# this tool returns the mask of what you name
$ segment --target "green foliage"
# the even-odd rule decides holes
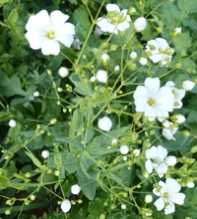
[[[175,110],[175,114],[184,114],[187,119],[185,123],[181,125],[175,136],[176,140],[166,141],[161,134],[162,123],[148,121],[141,113],[136,113],[133,98],[133,93],[137,86],[142,84],[147,77],[160,77],[162,85],[171,80],[180,88],[183,80],[192,80],[197,83],[196,61],[197,57],[197,7],[196,0],[146,0],[121,0],[111,1],[118,4],[123,9],[127,9],[132,21],[129,29],[117,35],[105,34],[97,36],[96,19],[105,14],[105,5],[112,2],[101,0],[56,0],[36,1],[0,0],[0,124],[0,218],[64,219],[170,219],[197,218],[197,208],[196,189],[182,189],[187,198],[184,206],[178,207],[173,215],[166,216],[163,212],[158,212],[152,203],[148,204],[144,201],[145,194],[152,194],[153,185],[161,179],[153,174],[147,178],[145,170],[145,151],[152,145],[163,145],[168,149],[170,154],[176,155],[179,163],[167,173],[167,177],[176,177],[185,186],[185,180],[191,179],[197,183],[196,164],[197,126],[197,87],[188,93],[183,101],[183,108]],[[25,36],[25,26],[30,15],[43,9],[50,11],[59,10],[69,15],[69,21],[75,25],[76,38],[80,40],[81,48],[66,48],[61,45],[61,53],[57,56],[45,56],[38,50],[31,50]],[[172,62],[168,66],[162,67],[158,64],[153,64],[149,59],[147,67],[139,64],[139,57],[148,57],[144,50],[146,42],[157,37],[162,37],[166,39],[174,50]],[[148,27],[144,32],[136,34],[133,23],[138,16],[145,16],[148,20]],[[106,132],[99,129],[98,119],[107,115],[112,121],[112,130]],[[108,72],[108,83],[101,83],[93,79],[100,68]],[[70,199],[72,203],[71,211],[65,215],[61,210],[60,205],[63,199]],[[69,77],[61,78],[58,74],[58,69],[63,66],[69,69]],[[75,184],[79,184],[81,191],[79,195],[71,194],[71,186]],[[124,156],[120,152],[120,145],[129,145],[129,154]],[[128,55],[135,50],[139,56],[133,61]],[[107,61],[101,58],[104,53],[108,54],[111,59]],[[16,127],[10,127],[9,122],[13,118],[16,122]],[[42,155],[43,150],[49,150],[49,158]],[[182,33],[175,34],[176,27],[182,27]],[[135,149],[140,149],[140,156],[135,155]],[[120,208],[125,203],[126,209]]]

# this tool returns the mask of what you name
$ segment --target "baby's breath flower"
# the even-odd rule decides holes
[[[175,179],[167,178],[166,182],[160,181],[157,186],[153,189],[153,193],[157,196],[159,197],[154,203],[154,204],[158,211],[160,211],[164,209],[164,213],[167,215],[175,212],[175,204],[180,205],[184,205],[185,195],[184,193],[180,193],[181,187],[180,185]]]
[[[127,207],[126,204],[121,204],[121,208],[122,210],[126,210]]]
[[[127,10],[123,10],[121,11],[118,5],[114,4],[108,4],[106,5],[107,15],[102,17],[101,17],[97,19],[97,25],[103,33],[112,33],[117,34],[120,32],[124,31],[130,27],[131,18],[130,17],[127,13]]]
[[[193,181],[189,181],[187,184],[187,187],[190,188],[194,188],[195,186],[194,182]]]
[[[140,149],[134,149],[133,152],[134,156],[137,157],[140,155]]]
[[[50,13],[50,16],[49,14],[46,10],[42,10],[36,14],[31,16],[28,21],[26,25],[26,28],[27,32],[25,35],[29,43],[31,48],[35,50],[41,49],[42,53],[45,55],[58,55],[60,52],[60,43],[67,47],[70,47],[74,40],[75,30],[75,28],[73,24],[66,22],[68,20],[69,16],[64,14],[60,11],[57,10]]]

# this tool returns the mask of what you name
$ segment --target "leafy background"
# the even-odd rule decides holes
[[[158,137],[159,130],[152,127],[135,114],[131,99],[133,91],[138,83],[142,82],[146,76],[159,76],[163,82],[173,79],[179,86],[182,80],[187,79],[197,80],[196,74],[197,46],[197,7],[196,0],[148,0],[122,0],[112,1],[123,8],[136,8],[136,12],[131,15],[132,20],[143,14],[151,21],[148,29],[142,34],[134,34],[132,29],[121,35],[109,38],[105,37],[98,39],[94,33],[94,20],[100,8],[100,14],[105,13],[104,5],[110,1],[98,0],[64,0],[34,0],[0,0],[0,130],[1,163],[0,174],[0,213],[3,218],[37,218],[48,219],[52,218],[93,219],[137,219],[143,218],[180,219],[188,217],[197,218],[196,199],[195,191],[187,191],[187,201],[185,206],[177,209],[176,215],[170,216],[165,216],[161,213],[155,212],[152,207],[153,216],[147,217],[146,212],[152,208],[144,204],[144,197],[137,189],[135,194],[132,189],[134,185],[139,184],[140,180],[144,183],[144,192],[151,191],[151,186],[143,175],[143,160],[132,159],[129,170],[127,164],[123,163],[118,151],[118,146],[111,147],[111,143],[114,138],[118,138],[120,142],[129,144],[131,148],[145,148],[154,143],[164,144],[173,154],[182,155],[183,164],[177,171],[177,175],[197,177],[196,173],[197,117],[197,88],[185,97],[183,113],[187,116],[187,122],[177,135],[177,142],[166,141]],[[76,26],[77,36],[82,43],[82,48],[78,50],[74,48],[68,49],[63,48],[61,54],[56,57],[45,57],[38,51],[31,50],[24,36],[26,23],[30,15],[42,9],[50,11],[58,9],[70,15],[70,19]],[[137,63],[133,63],[128,60],[128,53],[134,49],[143,54],[143,46],[146,41],[160,35],[167,39],[175,48],[176,54],[169,68],[162,68],[158,66],[140,67]],[[77,181],[81,185],[82,193],[79,198],[72,197],[75,204],[70,214],[66,216],[61,213],[57,204],[62,195],[66,197],[70,196],[69,187]],[[88,80],[96,70],[101,67],[106,68],[110,71],[110,81],[107,87],[92,85]],[[96,127],[98,117],[106,112],[110,114],[114,124],[113,131],[103,135]],[[57,73],[60,66],[70,67],[70,78],[60,79]],[[121,65],[121,72],[125,63],[128,65],[123,78],[119,79],[119,73],[111,71],[117,63]],[[101,63],[100,55],[106,51],[110,54],[111,60],[107,67]],[[44,148],[50,150],[51,156],[47,161],[43,163],[40,153]],[[18,125],[13,129],[9,129],[8,122],[12,118],[16,119]],[[175,37],[173,33],[174,29],[180,25],[183,29],[183,33]],[[4,197],[8,197],[15,202],[13,206],[6,205]],[[126,211],[120,210],[120,203],[125,203],[129,206]],[[41,94],[39,98],[34,98],[33,93],[38,90]],[[36,194],[36,200],[30,201],[30,194]],[[7,217],[4,213],[8,208],[12,211]],[[64,88],[62,92],[58,92],[58,87]],[[154,183],[154,178],[149,180]]]

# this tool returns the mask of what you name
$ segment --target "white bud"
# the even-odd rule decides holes
[[[71,208],[71,204],[70,200],[66,199],[61,203],[61,210],[65,213],[69,212]]]
[[[148,62],[147,58],[142,57],[141,59],[140,57],[139,63],[144,66],[148,64]]]
[[[153,199],[152,195],[146,195],[145,197],[145,201],[146,203],[150,203],[154,200]]]
[[[105,116],[101,118],[98,120],[98,125],[99,129],[100,129],[107,132],[111,130],[112,126],[112,122],[110,118],[107,116]]]
[[[41,94],[37,91],[36,90],[33,94],[34,97],[39,97],[40,95]]]
[[[176,35],[182,33],[182,28],[180,27],[176,27],[178,28],[175,28],[174,32]]]
[[[193,81],[189,80],[185,80],[184,82],[183,80],[182,86],[185,91],[190,91],[194,88],[195,84]]]
[[[64,67],[60,67],[58,71],[58,73],[60,77],[64,78],[68,76],[69,72],[68,68]]]
[[[183,124],[186,120],[185,116],[180,114],[174,116],[175,120],[176,123],[179,124]]]
[[[121,204],[121,209],[124,210],[127,208],[126,204]]]
[[[195,186],[194,182],[192,181],[191,181],[187,183],[187,187],[190,188],[194,188]]]
[[[119,72],[120,70],[120,66],[118,65],[116,65],[114,69],[115,72]]]
[[[136,59],[138,55],[137,56],[137,52],[133,51],[130,53],[130,58],[134,60],[135,59]]]
[[[127,161],[128,157],[127,159],[127,156],[123,156],[123,160],[126,161]]]
[[[102,61],[105,63],[109,61],[110,57],[107,53],[103,53],[101,56]]]
[[[123,155],[124,155],[128,154],[129,150],[129,149],[128,145],[121,145],[119,151],[120,149],[120,153]]]
[[[8,124],[11,128],[17,127],[16,126],[16,121],[12,119],[11,119]]]
[[[134,156],[138,157],[140,154],[140,149],[134,149],[133,152]]]
[[[134,22],[134,25],[135,29],[137,32],[141,32],[145,30],[147,26],[147,22],[146,18],[142,17],[137,18]]]
[[[44,150],[41,152],[41,156],[45,159],[46,159],[50,156],[50,152],[48,150]]]
[[[116,145],[118,141],[117,139],[112,139],[112,145]]]
[[[91,82],[95,82],[96,81],[96,77],[94,76],[93,75],[90,79]]]
[[[71,193],[75,195],[78,195],[80,193],[81,189],[79,185],[77,184],[73,185],[71,187]]]
[[[98,82],[99,81],[101,83],[106,83],[108,78],[107,72],[104,70],[98,70],[96,74],[96,78]]]

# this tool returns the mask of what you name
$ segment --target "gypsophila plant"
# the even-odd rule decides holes
[[[39,0],[0,0],[0,123],[0,218],[11,219],[156,219],[197,219],[197,160],[197,36],[197,0],[47,0],[43,1]]]

